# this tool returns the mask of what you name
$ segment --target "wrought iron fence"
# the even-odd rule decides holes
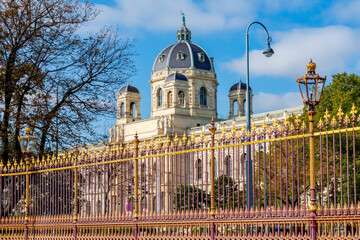
[[[360,120],[354,107],[348,116],[344,116],[340,108],[338,115],[331,118],[327,112],[318,123],[314,134],[308,133],[306,125],[297,118],[292,122],[287,119],[280,125],[276,120],[271,124],[253,128],[251,134],[233,127],[230,131],[216,130],[213,123],[209,131],[198,135],[167,137],[140,143],[136,136],[133,143],[88,151],[75,149],[71,154],[59,157],[33,158],[0,166],[0,214],[1,218],[0,233],[1,239],[87,239],[239,239],[287,239],[291,238],[312,239],[359,239],[360,208],[357,187],[360,183],[359,167],[360,155],[356,153],[360,142]],[[310,178],[309,159],[311,154],[315,156],[316,208],[310,207]],[[247,173],[253,176],[252,208],[248,209],[246,178]],[[252,165],[250,168],[247,153],[247,145],[251,146]],[[309,148],[309,138],[314,137],[315,147],[314,151]]]

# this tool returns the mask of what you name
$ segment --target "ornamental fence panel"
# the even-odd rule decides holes
[[[136,135],[133,142],[126,145],[113,145],[98,149],[75,148],[68,153],[58,157],[50,156],[41,158],[27,157],[20,161],[0,165],[0,239],[212,239],[360,239],[360,214],[359,193],[360,175],[357,170],[360,164],[360,156],[357,150],[360,145],[360,120],[354,107],[347,117],[341,111],[331,119],[327,112],[317,123],[315,132],[311,132],[299,118],[287,119],[280,124],[276,121],[252,128],[251,134],[242,129],[215,129],[213,122],[210,129],[197,136],[165,136],[139,143]],[[310,179],[312,173],[315,178],[315,196],[311,195]],[[315,160],[314,172],[310,171],[310,157],[312,153]],[[312,137],[315,144],[314,150],[309,147]],[[316,207],[310,205],[311,201],[316,201]]]

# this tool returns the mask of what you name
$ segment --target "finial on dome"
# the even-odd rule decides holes
[[[191,31],[188,29],[187,29],[185,21],[185,15],[181,10],[182,20],[183,24],[182,25],[177,32],[177,38],[178,42],[181,41],[185,41],[190,42],[191,40]]]
[[[185,15],[181,10],[182,19],[183,23],[183,26],[186,26],[185,21]]]
[[[312,63],[312,59],[310,57],[310,62],[308,63],[306,67],[307,67],[307,69],[308,73],[315,73],[316,67],[316,65],[313,61]]]

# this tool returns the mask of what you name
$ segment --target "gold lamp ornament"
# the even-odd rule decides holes
[[[326,79],[326,75],[325,77],[321,77],[315,72],[316,68],[316,64],[310,59],[310,61],[307,65],[307,72],[304,76],[300,78],[296,77],[297,83],[299,87],[302,99],[304,104],[309,106],[309,110],[313,110],[314,106],[316,106],[320,101],[324,85],[325,85]]]
[[[22,153],[32,153],[34,150],[37,138],[31,134],[31,129],[28,124],[27,127],[25,129],[25,134],[21,136],[18,137],[20,144]]]

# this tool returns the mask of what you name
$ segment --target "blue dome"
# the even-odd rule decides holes
[[[239,83],[235,83],[237,84],[232,85],[229,91],[231,91],[238,90],[239,88]],[[244,90],[246,90],[246,84],[245,83],[241,83],[241,85],[240,89]],[[248,88],[251,90],[251,87]]]
[[[191,33],[184,24],[177,32],[177,42],[169,46],[162,50],[155,60],[152,71],[154,72],[161,71],[166,69],[191,68],[211,71],[213,70],[212,61],[206,52],[199,46],[191,42]]]
[[[135,87],[128,84],[129,85],[124,86],[119,89],[118,93],[128,92],[132,92],[139,93],[139,90]]]

